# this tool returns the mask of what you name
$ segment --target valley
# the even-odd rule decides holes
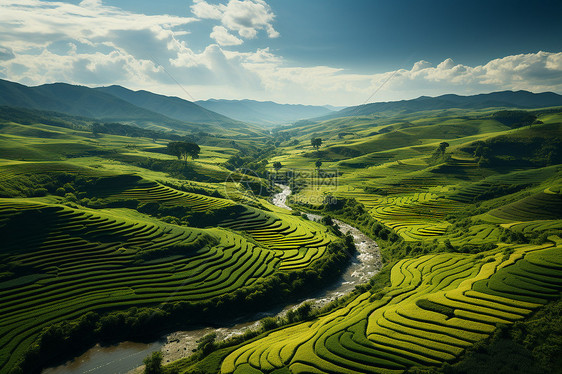
[[[474,357],[508,341],[535,361],[522,361],[520,372],[556,372],[560,347],[553,335],[525,324],[560,309],[562,285],[562,111],[559,96],[498,92],[485,97],[439,97],[352,108],[270,129],[221,118],[204,129],[177,116],[188,104],[112,87],[102,90],[80,88],[82,92],[107,99],[112,91],[142,107],[148,101],[160,100],[167,105],[166,114],[131,110],[146,119],[104,116],[91,112],[83,117],[59,107],[0,107],[0,232],[2,236],[0,275],[0,373],[33,373],[68,361],[99,343],[109,345],[126,341],[147,342],[197,326],[234,327],[217,335],[200,334],[183,355],[165,356],[161,373],[369,373],[472,372]],[[178,155],[170,143],[197,144],[195,154]],[[23,95],[44,95],[46,88],[31,90],[13,86]],[[527,336],[539,334],[532,344],[516,333],[525,327]]]

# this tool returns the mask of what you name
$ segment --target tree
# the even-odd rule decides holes
[[[95,122],[97,123],[93,123],[91,129],[92,127],[92,133],[94,137],[98,137],[100,132],[103,130],[103,126],[99,123]]]
[[[322,161],[318,160],[315,162],[316,169],[317,168],[319,169],[322,165]]]
[[[276,172],[282,168],[284,166],[280,163],[282,162],[277,162],[279,161],[275,162],[274,161],[273,166]]]
[[[445,142],[441,142],[438,147],[437,151],[438,151],[442,154],[444,154],[447,147],[449,147],[449,143]]]
[[[168,143],[167,147],[168,153],[176,156],[180,160],[186,161],[189,156],[192,160],[199,158],[199,154],[201,150],[197,144],[189,142],[183,142],[179,141],[177,142],[172,142]]]
[[[311,140],[311,144],[314,149],[318,151],[319,148],[322,144],[322,139],[320,138],[312,138]]]
[[[216,349],[216,346],[215,341],[217,336],[216,333],[211,333],[202,337],[201,339],[197,340],[198,345],[197,346],[197,351],[201,352],[203,356],[205,356],[212,352]]]
[[[162,369],[162,353],[159,351],[154,351],[151,356],[146,357],[143,361],[144,365],[145,363],[145,368],[144,373],[147,374],[160,374],[163,372]]]
[[[435,163],[442,162],[444,159],[446,148],[449,147],[449,143],[445,142],[441,142],[434,152],[431,158],[432,163]]]

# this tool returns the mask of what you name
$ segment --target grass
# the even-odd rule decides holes
[[[341,174],[338,187],[306,187],[298,192],[297,201],[321,201],[326,194],[355,199],[364,206],[375,220],[398,233],[404,244],[434,243],[433,250],[442,251],[446,239],[453,243],[453,251],[470,244],[469,250],[479,254],[455,253],[429,254],[399,261],[391,269],[392,288],[381,295],[364,294],[347,306],[317,320],[290,327],[274,335],[266,336],[231,353],[223,363],[221,372],[230,373],[245,365],[264,372],[279,368],[309,372],[382,372],[386,370],[401,370],[414,366],[438,366],[445,362],[454,362],[468,347],[491,336],[498,323],[511,324],[524,319],[548,300],[557,299],[562,289],[560,260],[562,249],[552,242],[539,245],[502,243],[505,228],[531,236],[559,229],[559,173],[556,166],[501,171],[479,168],[475,159],[462,150],[465,145],[478,139],[492,138],[501,133],[522,139],[540,130],[509,130],[491,120],[476,121],[464,129],[455,126],[468,122],[448,118],[433,128],[429,125],[395,126],[399,131],[395,135],[377,134],[368,139],[352,140],[360,136],[348,135],[339,140],[330,133],[324,154],[318,154],[328,169],[337,167]],[[433,136],[440,139],[452,139],[453,162],[432,167],[414,156],[428,151],[425,145],[395,143],[393,136],[405,143],[414,141],[403,134],[418,136],[426,132],[451,130],[446,136]],[[307,160],[306,154],[288,148],[285,154],[273,159],[289,166],[301,164]],[[290,342],[292,354],[281,361],[248,360],[259,351],[261,357],[278,357],[280,349]],[[358,157],[345,157],[340,147],[347,147],[365,154]],[[269,343],[282,334],[287,334],[284,344]],[[349,120],[358,135],[363,122]],[[478,250],[485,243],[499,245],[496,249]],[[380,163],[368,151],[377,147]],[[336,119],[323,123],[329,129]],[[461,220],[467,218],[469,223],[460,227]]]
[[[274,272],[278,267],[280,260],[274,251],[257,246],[231,232],[220,229],[192,229],[166,225],[137,215],[132,219],[112,210],[105,212],[78,210],[59,205],[27,204],[25,200],[1,199],[0,204],[1,217],[12,216],[4,223],[3,249],[2,253],[7,264],[14,264],[16,272],[0,279],[0,291],[2,335],[0,339],[0,350],[10,355],[0,363],[3,371],[9,369],[21,356],[21,351],[25,349],[26,341],[39,333],[43,327],[88,311],[131,305],[155,305],[181,300],[202,300],[234,291]],[[143,260],[143,255],[155,250],[162,251],[175,245],[185,248],[174,256],[163,257],[157,263]],[[45,227],[29,232],[23,231],[19,224],[20,220],[31,224],[40,219]],[[18,276],[19,269],[36,274]]]
[[[387,370],[397,370],[414,365],[433,365],[454,360],[468,347],[493,333],[496,323],[512,323],[521,319],[541,304],[538,299],[526,299],[529,286],[535,293],[550,289],[552,298],[562,290],[561,248],[550,245],[539,247],[527,245],[515,249],[524,256],[519,260],[502,267],[502,260],[494,252],[480,260],[464,255],[444,254],[423,256],[417,259],[398,262],[392,269],[392,289],[403,294],[389,298],[386,302],[370,302],[370,292],[363,294],[347,306],[311,322],[302,323],[273,333],[235,351],[224,360],[221,373],[234,373],[245,364],[261,371],[307,363],[321,371],[336,371],[383,372]],[[498,291],[493,285],[499,280],[509,291]],[[290,354],[282,356],[282,350],[289,345],[296,347]],[[449,287],[452,275],[460,280],[455,287]],[[265,363],[263,357],[284,357],[280,360],[271,360]],[[280,335],[286,335],[281,344],[277,339]],[[467,271],[459,267],[462,263],[466,264]]]
[[[542,124],[512,129],[495,120],[495,108],[475,111],[453,110],[338,118],[279,130],[288,137],[245,139],[197,135],[202,150],[200,159],[182,164],[164,152],[167,140],[104,134],[93,136],[84,123],[62,127],[38,123],[0,122],[0,230],[3,236],[0,271],[0,372],[9,371],[35,345],[40,334],[61,322],[76,320],[90,311],[102,313],[146,306],[157,307],[176,302],[196,303],[234,298],[249,287],[269,287],[266,280],[278,275],[286,283],[323,261],[335,236],[323,225],[290,214],[271,205],[266,196],[256,197],[239,188],[242,175],[223,166],[232,156],[255,157],[256,164],[266,155],[269,167],[278,160],[285,168],[312,168],[319,159],[323,170],[337,173],[337,185],[302,185],[294,199],[319,208],[327,195],[356,200],[367,213],[355,224],[369,230],[373,221],[391,232],[381,243],[385,258],[399,259],[390,271],[390,287],[368,291],[369,286],[360,287],[351,302],[311,320],[268,331],[253,341],[216,352],[200,363],[204,371],[231,373],[266,372],[399,373],[416,366],[437,366],[455,361],[468,348],[492,335],[498,323],[511,324],[523,320],[545,303],[560,297],[562,268],[560,241],[561,215],[559,157],[554,140],[561,136],[561,116],[553,110],[535,111]],[[450,144],[443,159],[430,158],[442,141]],[[477,144],[489,146],[489,161],[477,155]],[[182,372],[196,371],[198,362],[179,363]],[[310,147],[310,136],[324,139],[318,152]],[[266,150],[268,141],[279,144],[273,156]]]

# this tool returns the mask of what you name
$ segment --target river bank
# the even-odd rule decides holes
[[[315,307],[320,307],[352,291],[356,285],[365,283],[381,269],[382,265],[380,252],[377,243],[354,227],[338,220],[334,220],[343,233],[351,233],[358,253],[351,254],[350,264],[339,280],[328,287],[318,292],[307,299],[301,300],[297,303],[276,308],[244,318],[240,318],[222,326],[198,326],[191,330],[174,332],[164,337],[159,341],[148,344],[125,342],[109,347],[94,347],[79,357],[60,366],[44,370],[42,374],[86,374],[119,373],[138,374],[143,372],[142,361],[145,357],[159,349],[163,355],[163,363],[168,363],[191,355],[197,344],[197,340],[209,333],[215,333],[218,340],[223,340],[243,333],[249,329],[259,329],[260,319],[270,316],[276,316],[283,317],[289,310],[307,302],[311,303]],[[287,199],[291,193],[289,186],[280,186],[282,190],[272,198],[273,204],[283,209],[292,210],[287,204]],[[321,215],[307,214],[308,219],[318,221],[322,219]]]

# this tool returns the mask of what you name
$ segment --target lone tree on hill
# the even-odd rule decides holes
[[[431,158],[434,162],[435,162],[439,161],[443,159],[445,155],[446,148],[449,147],[449,143],[445,142],[441,142],[434,152]]]
[[[274,168],[277,173],[283,166],[284,165],[280,164],[282,163],[278,161],[273,163],[273,168]]]
[[[167,148],[169,154],[175,155],[180,160],[186,161],[189,156],[192,160],[199,158],[199,154],[201,150],[197,144],[189,142],[183,142],[179,141],[177,142],[172,142],[168,143]]]
[[[317,151],[322,144],[322,139],[320,138],[312,138],[311,140],[311,144],[313,148]]]
[[[315,162],[316,169],[317,168],[319,169],[322,165],[322,161],[318,160]]]

